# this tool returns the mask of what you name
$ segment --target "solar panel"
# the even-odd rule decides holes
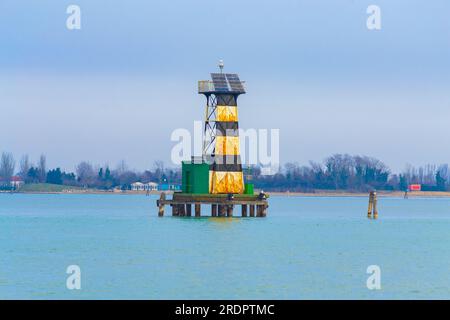
[[[215,90],[218,91],[228,92],[229,90],[228,84],[226,79],[225,74],[217,73],[212,73],[211,75],[213,82]]]
[[[211,75],[214,87],[214,90],[218,92],[232,92],[245,93],[245,90],[242,83],[239,78],[240,77],[236,74],[211,73]]]
[[[241,81],[240,80],[237,74],[226,74],[226,77],[230,86],[231,90],[231,91],[238,92],[243,92],[245,91]]]

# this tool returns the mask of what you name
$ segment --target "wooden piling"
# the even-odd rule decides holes
[[[241,207],[242,213],[242,217],[247,217],[247,205],[243,204]]]
[[[265,205],[260,206],[262,207],[261,212],[261,217],[266,217],[267,215],[267,207],[269,206]]]
[[[211,207],[211,213],[212,217],[217,217],[217,204],[212,204]]]
[[[377,203],[377,196],[375,191],[371,191],[369,194],[369,202],[367,216],[370,220],[370,218],[376,219],[378,218]]]
[[[201,205],[198,203],[196,203],[195,206],[195,215],[196,217],[200,217],[201,215]]]
[[[179,215],[178,210],[178,206],[173,204],[172,206],[171,204],[172,210],[172,216],[177,216]]]
[[[232,217],[233,215],[233,205],[227,205],[227,217]]]
[[[186,216],[191,217],[192,215],[192,205],[190,204],[186,204]]]
[[[164,215],[164,205],[160,205],[159,207],[158,214],[159,217],[163,217]]]
[[[250,217],[255,217],[255,205],[251,204],[250,206],[249,204],[250,210]]]
[[[367,215],[368,218],[371,218],[372,214],[373,205],[373,201],[372,192],[370,192],[369,195],[369,201]]]
[[[163,217],[164,215],[164,202],[166,199],[165,192],[161,193],[160,198],[158,204],[158,215],[159,217]]]
[[[179,216],[184,217],[186,215],[185,206],[184,204],[180,204],[179,207]]]
[[[373,218],[376,219],[378,218],[377,203],[377,195],[375,191],[373,194]]]
[[[226,214],[226,206],[224,205],[218,205],[219,217],[224,217]]]

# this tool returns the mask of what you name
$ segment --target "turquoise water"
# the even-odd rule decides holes
[[[162,219],[156,216],[155,198],[137,195],[50,195],[0,194],[0,299],[132,299],[346,299],[351,298],[374,299],[405,299],[450,298],[450,199],[379,199],[379,220],[366,219],[367,198],[353,198],[271,197],[268,218],[174,218],[168,215]],[[81,290],[67,290],[66,285],[66,267],[74,264],[81,267]],[[366,268],[370,265],[379,265],[381,269],[381,290],[368,290]]]

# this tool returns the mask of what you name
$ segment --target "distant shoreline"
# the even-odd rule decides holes
[[[69,189],[61,191],[18,191],[14,192],[4,191],[0,191],[0,193],[25,194],[90,194],[133,195],[146,195],[147,191],[132,191],[128,190],[124,191],[107,191],[88,189]],[[367,197],[368,193],[361,192],[339,191],[318,190],[313,192],[266,192],[271,196],[281,196],[304,197]],[[450,198],[450,192],[424,191],[414,191],[412,192],[408,192],[408,197],[412,198],[431,197]],[[404,198],[404,192],[398,191],[378,191],[377,193],[379,197],[398,198]],[[163,192],[167,194],[172,194],[172,191],[149,191],[148,195],[159,195]]]
[[[327,191],[319,190],[321,191],[309,192],[268,192],[269,194],[274,196],[278,195],[283,196],[306,197],[368,197],[368,193],[360,192],[338,191]],[[450,192],[424,191],[415,191],[407,193],[409,198],[432,197],[440,197],[445,198],[450,197]],[[403,198],[405,193],[401,191],[377,191],[377,195],[380,197],[397,198]]]

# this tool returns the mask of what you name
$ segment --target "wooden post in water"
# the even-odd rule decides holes
[[[212,217],[217,217],[217,204],[212,204],[211,207],[211,213]]]
[[[164,205],[163,201],[166,199],[164,191],[160,196],[160,200],[158,204],[158,215],[159,217],[163,217],[164,215]]]
[[[247,217],[247,205],[243,204],[241,207],[242,211],[242,217]]]
[[[221,217],[225,217],[227,212],[227,207],[224,205],[220,205],[219,208],[219,214]]]
[[[219,210],[220,216],[223,217],[227,216],[227,207],[228,206],[224,205],[219,206],[221,207],[221,210]]]
[[[225,209],[224,205],[220,205],[219,203],[218,208],[218,216],[221,217],[225,216],[224,209]]]
[[[261,211],[261,217],[266,217],[267,213],[267,205],[262,205],[261,208],[262,206]]]
[[[250,206],[249,204],[250,210],[250,217],[255,217],[255,205],[251,204]]]
[[[164,205],[160,205],[159,207],[158,214],[159,217],[163,217],[164,215]]]
[[[186,215],[185,206],[184,204],[180,204],[179,207],[179,216],[185,217],[184,216]]]
[[[227,205],[227,217],[232,217],[233,215],[233,205]]]
[[[377,203],[377,196],[376,192],[373,192],[373,218],[376,219],[378,218]]]
[[[369,202],[368,206],[367,217],[370,219],[372,215],[373,201],[372,191],[371,193],[370,191],[369,196]]]
[[[186,216],[188,216],[188,217],[192,216],[192,205],[190,204],[186,204]]]
[[[172,204],[171,206],[172,208],[172,216],[178,216],[178,209],[177,205]]]
[[[369,218],[377,219],[378,218],[377,203],[377,196],[375,191],[371,191],[369,194],[369,202],[367,216]]]
[[[217,210],[216,215],[218,217],[220,217],[221,213],[220,214],[221,209],[221,205],[219,204],[216,205]]]
[[[195,205],[195,215],[196,217],[200,217],[201,215],[201,204],[197,203]]]

